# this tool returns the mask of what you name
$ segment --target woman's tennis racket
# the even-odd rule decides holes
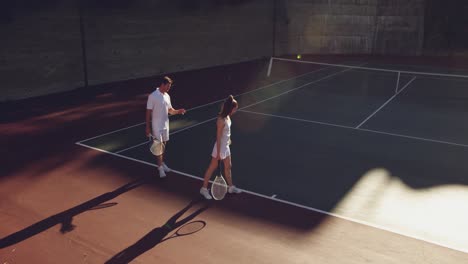
[[[207,224],[203,221],[199,221],[201,220],[197,221],[193,221],[186,224],[182,226],[174,233],[169,237],[162,240],[161,242],[172,238],[184,236],[193,234],[199,231],[205,227],[206,225]]]
[[[162,134],[159,140],[158,138],[151,136],[153,135],[149,135],[150,143],[151,141],[150,151],[151,151],[153,155],[159,156],[163,154],[165,150],[165,145],[163,141],[162,140]]]
[[[216,200],[222,200],[225,196],[228,190],[227,184],[225,180],[222,175],[221,163],[222,162],[218,161],[219,172],[214,181],[211,187],[211,189],[212,197]]]

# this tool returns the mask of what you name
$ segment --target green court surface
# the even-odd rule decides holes
[[[342,67],[317,67],[309,73],[236,96],[241,108],[233,117],[232,142],[233,179],[236,185],[248,193],[355,221],[460,250],[468,253],[468,226],[468,204],[461,202],[468,199],[468,136],[468,90],[468,79],[367,70]],[[221,101],[190,109],[185,116],[171,117],[171,135],[166,154],[167,163],[176,173],[201,179],[210,160],[216,132],[215,120]],[[141,123],[78,142],[78,144],[125,158],[151,165],[156,162],[149,150],[149,143],[145,135],[145,124]],[[155,168],[154,177],[159,177]]]

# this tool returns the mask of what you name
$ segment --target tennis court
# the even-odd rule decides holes
[[[2,6],[0,28],[5,37],[0,58],[0,141],[4,149],[0,177],[0,263],[76,264],[91,263],[149,263],[362,264],[468,263],[468,93],[468,1],[416,0],[372,1],[290,0],[180,1],[10,1]],[[233,184],[243,192],[228,187],[230,172],[214,170],[208,190],[200,189],[206,169],[215,165],[211,156],[217,133],[216,121],[223,103],[226,111],[237,106],[230,95],[234,96],[239,107],[224,131],[220,151],[228,151],[227,142],[231,142]],[[161,145],[146,136],[165,136],[167,112],[177,114],[170,118],[170,140],[164,152],[164,162],[173,170],[158,167],[162,159],[151,154]],[[151,116],[151,132],[144,122]]]
[[[267,86],[259,87],[235,96],[241,106],[234,116],[232,132],[233,177],[235,184],[247,193],[369,225],[458,250],[468,253],[468,240],[466,236],[468,216],[468,206],[464,201],[468,198],[466,161],[468,157],[468,123],[467,87],[468,74],[461,71],[442,72],[438,69],[402,67],[355,61],[338,64],[318,63],[280,58],[271,58],[271,77],[289,67],[300,67],[308,73],[283,79]],[[171,139],[168,145],[167,159],[170,166],[178,174],[201,180],[209,161],[211,150],[215,137],[215,120],[221,101],[217,101],[187,110],[187,115],[171,118]],[[76,144],[155,167],[154,158],[149,151],[149,143],[144,133],[145,123],[137,123],[133,126],[121,128],[87,139],[81,140]],[[155,168],[153,177],[159,178]]]

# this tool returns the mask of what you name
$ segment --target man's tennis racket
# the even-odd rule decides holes
[[[219,172],[214,181],[211,187],[211,189],[212,197],[216,200],[222,200],[225,196],[228,190],[227,184],[225,180],[222,175],[221,163],[222,162],[218,161]]]
[[[159,156],[163,154],[165,150],[165,145],[163,141],[162,140],[162,134],[159,140],[158,138],[151,136],[153,135],[149,135],[149,139],[151,143],[150,150],[151,151],[153,155]]]

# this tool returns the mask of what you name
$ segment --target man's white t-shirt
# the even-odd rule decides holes
[[[164,93],[164,94],[160,92],[159,87],[155,91],[148,96],[147,107],[148,110],[152,110],[152,127],[153,131],[152,132],[153,136],[158,138],[162,135],[166,142],[168,140],[169,128],[169,111],[172,107],[170,97],[168,93]]]

